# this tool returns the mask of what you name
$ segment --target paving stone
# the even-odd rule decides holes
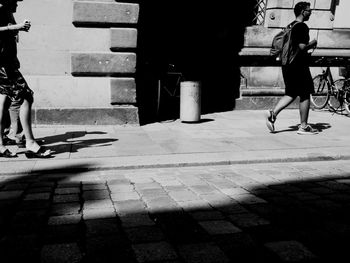
[[[49,200],[51,196],[51,194],[49,193],[34,193],[32,194],[27,194],[24,198],[25,201],[36,200]]]
[[[139,244],[132,245],[133,250],[136,256],[137,262],[143,263],[141,262],[160,261],[176,259],[178,257],[175,250],[174,249],[169,243],[165,242],[159,242],[155,243],[151,243]]]
[[[83,205],[83,209],[94,209],[109,208],[113,208],[113,204],[111,200],[109,199],[102,199],[100,200],[89,200],[84,202]]]
[[[79,214],[73,214],[75,215],[71,215],[53,216],[49,217],[48,224],[49,225],[59,225],[74,224],[79,224],[77,223],[81,222],[81,215]]]
[[[216,207],[216,209],[225,214],[234,214],[249,213],[249,211],[244,206],[240,204],[235,202],[231,202],[230,204],[226,205],[219,207],[221,206]]]
[[[109,189],[110,190],[112,194],[117,193],[133,192],[135,191],[134,186],[135,185],[129,184],[110,184],[112,185],[108,185]]]
[[[240,187],[237,187],[233,188],[224,188],[220,189],[221,192],[229,196],[234,196],[244,194],[249,194],[249,190],[248,192],[247,190]]]
[[[120,219],[124,228],[133,227],[146,226],[150,226],[155,225],[155,222],[150,218],[148,214],[136,214],[132,215],[132,214],[128,216],[123,215],[119,217],[121,218]]]
[[[239,194],[241,195],[231,196],[234,200],[235,200],[242,204],[250,204],[260,203],[264,203],[268,202],[264,199],[260,198],[253,194]]]
[[[196,201],[192,201],[178,202],[177,203],[184,211],[189,212],[194,211],[213,210],[213,209],[206,201],[202,200],[194,200]]]
[[[81,207],[80,203],[74,202],[72,203],[54,204],[51,209],[51,215],[62,215],[77,214],[80,212],[81,208]]]
[[[271,223],[267,220],[255,214],[251,213],[241,213],[243,214],[238,214],[230,215],[229,217],[232,222],[237,226],[241,228],[244,228],[258,226],[270,224]]]
[[[195,220],[200,221],[216,220],[220,220],[224,219],[224,215],[221,212],[217,211],[198,211],[194,210],[193,212],[190,212],[190,214]]]
[[[123,192],[119,193],[112,193],[111,195],[111,199],[116,202],[121,201],[135,200],[139,200],[141,198],[137,192]]]
[[[104,236],[92,236],[86,238],[86,257],[88,260],[88,262],[103,263],[116,261],[126,263],[135,263],[135,259],[132,253],[132,251],[128,244],[128,240],[121,237],[121,235],[106,235]]]
[[[0,194],[0,200],[5,200],[16,199],[20,198],[23,193],[23,191],[21,190],[16,190],[12,191],[1,191]]]
[[[1,262],[24,262],[28,261],[32,262],[36,262],[40,261],[40,250],[41,246],[40,244],[40,240],[37,234],[23,235],[16,235],[13,233],[11,233],[11,236],[6,236],[1,238],[0,242]]]
[[[36,193],[50,193],[52,191],[53,187],[39,187],[37,188],[31,188],[27,190],[27,193],[31,194]]]
[[[107,185],[105,183],[101,184],[103,183],[95,184],[89,184],[83,183],[82,186],[83,191],[94,190],[107,190]]]
[[[191,191],[187,190],[182,190],[184,191],[173,191],[169,192],[170,197],[174,199],[175,201],[180,202],[187,201],[191,201],[200,200],[200,197]]]
[[[83,258],[83,254],[76,243],[69,243],[67,244],[58,244],[46,245],[42,248],[41,255],[41,262],[44,263],[76,263],[81,262],[82,258]]]
[[[66,243],[77,242],[83,239],[83,231],[82,227],[78,224],[68,224],[66,225],[50,225],[46,227],[43,233],[43,243],[45,244],[49,244]]]
[[[49,200],[30,200],[26,201],[23,201],[19,204],[18,209],[21,210],[38,210],[42,209],[45,210],[49,208],[51,203],[51,201]]]
[[[282,261],[283,262],[306,262],[314,260],[316,260],[316,256],[306,247],[303,244],[293,240],[289,240],[291,241],[281,241],[265,243],[264,245],[270,250],[276,254]]]
[[[209,240],[209,236],[200,225],[189,216],[181,212],[175,213],[174,211],[169,213],[160,213],[152,215],[153,220],[155,221],[157,225],[161,227],[162,230],[169,239],[170,240],[178,244],[199,242],[203,242]],[[181,229],[181,231],[178,230]]]
[[[107,207],[103,208],[85,209],[83,211],[83,218],[84,220],[97,219],[111,218],[115,218],[117,215],[113,207]]]
[[[232,234],[237,233],[242,231],[242,230],[232,224],[231,222],[223,220],[213,220],[209,221],[202,221],[198,223],[211,235],[226,234]]]
[[[28,183],[16,182],[13,182],[9,183],[3,186],[3,188],[0,188],[1,189],[4,191],[8,191],[25,190],[30,184]]]
[[[145,203],[140,200],[127,200],[129,201],[115,202],[114,201],[114,206],[116,210],[116,212],[120,215],[129,215],[143,213],[147,213],[146,207]]]
[[[93,190],[89,191],[84,191],[82,195],[83,199],[86,200],[97,200],[106,199],[110,198],[110,195],[108,190]]]
[[[197,244],[192,244],[182,245],[178,247],[179,252],[182,257],[184,258],[185,262],[192,263],[220,263],[231,262],[228,258],[224,253],[219,247],[212,243],[199,243]]]
[[[101,219],[89,220],[85,220],[86,230],[86,235],[89,236],[93,236],[112,235],[116,235],[120,234],[120,229],[119,231],[118,223],[116,218],[112,219]]]
[[[319,182],[320,185],[327,187],[333,190],[342,191],[350,191],[350,186],[345,184],[339,183],[335,181],[322,181],[324,182]]]
[[[299,192],[297,193],[289,193],[289,196],[293,196],[292,197],[302,201],[309,200],[313,200],[322,198],[320,196],[315,194],[304,192]]]
[[[335,192],[335,191],[326,187],[315,187],[313,188],[308,188],[307,191],[314,194],[319,195],[330,194]]]
[[[55,190],[55,194],[79,194],[80,192],[80,187],[70,187],[68,188],[56,188]]]
[[[130,228],[128,228],[124,229],[125,232],[128,238],[132,244],[141,243],[151,242],[155,242],[165,240],[165,237],[161,230],[157,227],[153,225],[149,226],[141,226]]]
[[[53,203],[64,203],[79,202],[80,200],[79,195],[77,194],[68,194],[66,195],[54,195],[53,199]]]
[[[342,192],[338,193],[336,193],[325,195],[324,197],[338,203],[349,203],[350,201],[350,195]]]
[[[201,195],[204,194],[209,194],[213,193],[218,192],[218,190],[212,186],[211,186],[207,184],[203,185],[195,185],[190,187],[191,190],[196,193]]]

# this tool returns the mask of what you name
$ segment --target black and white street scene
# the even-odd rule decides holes
[[[347,262],[350,231],[350,22],[348,15],[350,1],[342,0],[261,0],[204,2],[191,0],[164,1],[64,0],[0,0],[0,262],[77,263],[247,263],[312,263]]]

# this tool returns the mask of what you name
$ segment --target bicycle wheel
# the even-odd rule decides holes
[[[345,81],[344,94],[344,108],[349,115],[350,113],[350,81],[348,78],[346,82]]]
[[[339,79],[334,82],[334,89],[331,96],[330,97],[328,103],[329,106],[332,111],[341,112],[344,110],[344,106],[343,108],[344,102],[344,94],[343,89],[345,84],[345,80],[343,79]]]
[[[323,75],[318,75],[313,78],[314,89],[314,93],[311,94],[311,102],[315,109],[322,109],[326,106],[329,99],[329,82],[324,79]]]

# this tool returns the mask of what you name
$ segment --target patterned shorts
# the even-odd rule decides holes
[[[0,67],[0,94],[8,96],[12,101],[20,101],[22,102],[25,98],[29,100],[33,100],[33,92],[29,87],[27,83],[22,75],[18,69],[9,69],[4,67]]]

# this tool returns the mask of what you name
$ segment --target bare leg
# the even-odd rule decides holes
[[[6,97],[5,95],[0,94],[0,152],[3,152],[5,147],[4,148],[3,135],[3,116],[5,103]]]
[[[20,109],[20,119],[24,134],[25,134],[26,142],[26,148],[28,149],[29,148],[34,150],[32,151],[34,151],[38,150],[40,146],[36,143],[33,133],[32,129],[31,110],[32,103],[30,102],[26,99],[24,99]]]
[[[284,109],[290,105],[294,100],[296,98],[291,97],[287,95],[284,95],[279,101],[275,107],[273,111],[276,117],[283,109]]]
[[[308,121],[309,112],[310,104],[310,99],[303,99],[305,100],[301,100],[299,104],[299,108],[300,116],[301,126],[304,127],[307,125]]]

